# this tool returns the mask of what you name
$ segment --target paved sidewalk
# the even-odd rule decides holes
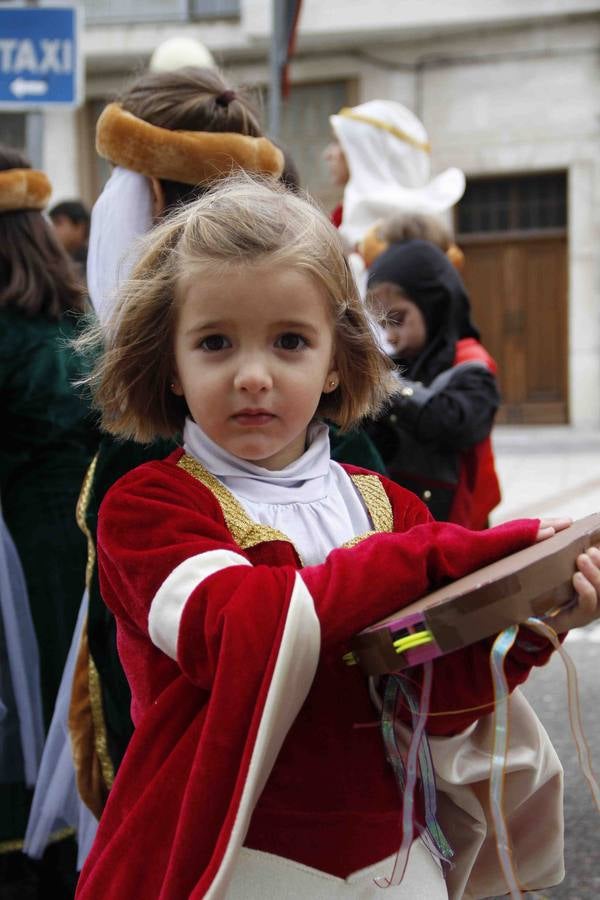
[[[540,516],[567,515],[578,518],[594,512],[600,512],[600,431],[580,431],[567,426],[550,426],[526,427],[496,426],[493,437],[497,468],[501,483],[502,502],[491,515],[492,524],[523,516]]]

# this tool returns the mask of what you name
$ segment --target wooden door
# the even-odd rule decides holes
[[[552,424],[568,422],[567,252],[565,234],[511,238],[508,234],[501,238],[497,235],[488,239],[461,237],[460,243],[465,253],[466,261],[463,277],[471,300],[474,320],[482,335],[482,341],[497,362],[503,402],[497,421],[504,423]]]

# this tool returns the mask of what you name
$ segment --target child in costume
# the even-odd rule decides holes
[[[239,169],[278,177],[284,162],[280,150],[263,137],[258,119],[244,94],[233,89],[217,71],[187,66],[176,70],[143,74],[124,92],[118,103],[109,104],[98,121],[96,135],[98,153],[116,165],[92,213],[88,269],[89,289],[93,305],[101,321],[109,317],[120,281],[126,277],[136,256],[136,240],[153,228],[169,210],[198,196],[216,179]],[[145,446],[104,435],[97,455],[84,482],[79,505],[79,521],[89,540],[89,608],[77,639],[79,649],[64,674],[60,702],[46,747],[27,832],[26,851],[35,858],[40,856],[52,831],[70,824],[79,834],[79,864],[86,858],[90,822],[76,800],[76,791],[98,819],[133,729],[130,713],[131,695],[116,650],[114,617],[101,598],[97,577],[95,542],[98,507],[107,489],[124,473],[150,458],[161,458],[177,446],[173,440],[159,440]],[[337,436],[334,451],[339,458],[383,469],[383,464],[363,431]],[[69,758],[72,748],[75,773]],[[71,697],[68,717],[64,709]]]
[[[136,255],[137,240],[151,230],[172,209],[200,195],[215,180],[241,168],[259,174],[279,175],[284,161],[280,151],[264,137],[256,115],[244,94],[233,89],[218,71],[188,66],[174,71],[146,72],[130,85],[117,102],[107,105],[96,126],[97,152],[115,167],[92,212],[88,262],[88,282],[91,301],[101,322],[110,316],[120,282],[128,275]],[[123,474],[146,460],[162,457],[176,446],[173,441],[160,440],[143,446],[104,435],[93,468],[83,484],[79,519],[87,534],[90,548],[89,611],[77,664],[69,723],[80,795],[98,819],[132,731],[130,712],[131,696],[116,651],[114,618],[101,599],[95,562],[95,540],[98,508],[106,490]]]
[[[401,380],[401,389],[388,405],[385,412],[369,426],[369,433],[383,457],[390,477],[422,498],[435,518],[478,529],[486,526],[489,514],[500,500],[499,484],[494,466],[490,434],[500,399],[495,376],[496,364],[479,341],[479,333],[470,320],[469,302],[462,280],[444,252],[427,240],[410,240],[392,244],[376,258],[369,271],[369,286]]]
[[[385,356],[379,351],[335,231],[320,211],[283,189],[242,179],[227,181],[164,222],[151,235],[105,331],[105,348],[94,377],[94,391],[106,429],[141,442],[183,431],[183,447],[124,476],[107,493],[99,514],[98,555],[102,594],[116,616],[120,654],[131,688],[135,730],[110,795],[78,887],[78,898],[148,898],[379,897],[373,879],[390,869],[402,837],[397,788],[374,727],[374,710],[365,678],[341,660],[355,632],[436,586],[553,533],[554,527],[528,519],[479,533],[434,521],[417,497],[379,475],[331,461],[324,416],[346,428],[384,403],[395,383]],[[429,733],[443,737],[463,733],[492,701],[487,641],[436,661]],[[403,883],[390,888],[389,897],[440,898],[448,896],[440,863],[420,840],[414,841]],[[582,554],[574,581],[578,604],[555,623],[561,630],[597,616],[600,553]],[[543,639],[525,629],[506,661],[512,689],[551,653]]]
[[[43,724],[36,714],[9,717],[0,722],[2,773],[0,788],[0,883],[24,896],[34,888],[39,873],[21,854],[35,771],[32,759],[24,768],[12,749],[15,728],[20,731],[25,757],[35,749],[35,766],[39,761],[40,741],[49,725],[85,582],[86,544],[74,518],[80,483],[97,445],[97,435],[87,401],[72,384],[83,372],[70,342],[80,331],[84,304],[82,293],[68,258],[42,213],[52,189],[44,173],[31,168],[29,163],[18,151],[4,146],[0,150],[0,388],[3,416],[0,444],[0,493],[3,517],[17,551],[24,573],[29,607],[39,650],[39,674],[36,668],[37,650],[16,644],[16,631],[6,632],[7,658],[28,659],[29,673],[13,669],[11,690],[2,678],[1,693],[23,695],[23,682],[39,676],[38,689],[30,694],[33,702],[41,688]],[[51,854],[74,854],[74,847],[56,845]],[[16,622],[23,619],[23,612],[15,609]],[[62,895],[55,884],[56,896]]]
[[[136,79],[116,102],[107,105],[96,126],[97,151],[114,165],[111,175],[92,212],[88,260],[88,287],[93,306],[101,322],[110,315],[119,283],[131,269],[137,240],[153,228],[169,210],[197,196],[213,180],[241,167],[260,173],[278,175],[283,161],[279,150],[263,137],[258,120],[246,97],[212,69],[187,66],[174,71],[148,72]],[[116,652],[114,618],[101,599],[97,578],[95,541],[98,506],[108,487],[123,474],[140,463],[164,455],[176,446],[175,442],[160,440],[145,446],[103,435],[98,452],[80,486],[78,522],[88,541],[87,590],[81,605],[84,610],[61,687],[60,699],[45,748],[26,835],[25,852],[39,859],[54,831],[69,826],[77,831],[79,843],[78,866],[83,863],[94,828],[80,799],[97,820],[132,731],[130,711],[131,695]]]

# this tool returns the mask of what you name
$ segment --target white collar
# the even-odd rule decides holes
[[[315,422],[309,428],[307,437],[308,449],[296,460],[282,470],[272,471],[235,456],[212,441],[192,419],[187,418],[183,429],[184,450],[197,459],[214,475],[222,481],[238,496],[265,503],[308,503],[326,497],[328,489],[327,485],[331,465],[328,426],[321,422]]]

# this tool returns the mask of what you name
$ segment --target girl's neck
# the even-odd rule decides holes
[[[213,441],[192,419],[188,418],[185,423],[183,441],[185,451],[203,464],[213,474],[218,477],[235,477],[282,484],[290,484],[311,479],[323,477],[328,471],[330,455],[328,428],[323,422],[315,421],[308,427],[306,449],[302,455],[281,470],[272,470],[262,467],[251,461],[235,456]]]

